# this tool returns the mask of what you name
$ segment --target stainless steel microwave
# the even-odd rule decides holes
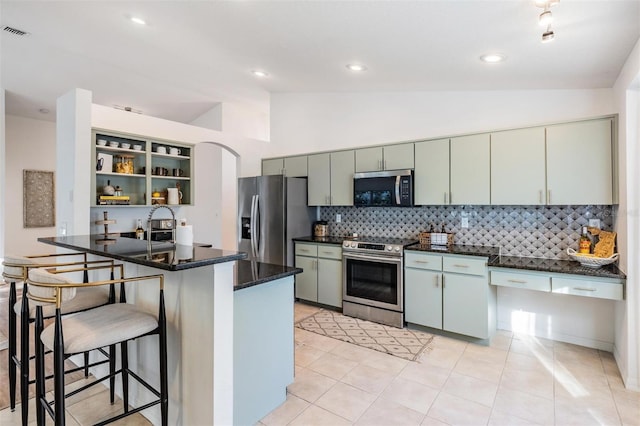
[[[354,174],[354,206],[369,207],[384,206],[388,207],[399,206],[406,207],[413,206],[413,197],[414,193],[413,182],[413,170],[395,170],[391,171],[371,172],[358,173]]]

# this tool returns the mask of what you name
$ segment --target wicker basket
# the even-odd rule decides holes
[[[571,259],[579,262],[583,266],[594,268],[596,268],[613,263],[618,259],[619,255],[617,252],[610,257],[606,258],[602,258],[596,257],[592,255],[582,255],[571,248],[567,248],[567,253]]]
[[[418,236],[420,245],[433,245],[431,235],[432,233],[428,232],[421,232]],[[452,245],[453,243],[454,234],[452,233],[443,234],[439,233],[433,233],[437,236],[446,235],[446,245]],[[436,241],[440,241],[440,237],[433,240]],[[443,244],[439,244],[435,243],[438,245],[445,245]]]

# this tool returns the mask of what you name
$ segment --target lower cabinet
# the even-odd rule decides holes
[[[296,275],[295,282],[295,298],[341,308],[342,304],[342,250],[340,246],[323,244],[301,243],[295,243],[295,266],[303,269],[303,273]]]
[[[471,256],[443,255],[405,251],[405,318],[407,322],[483,339],[488,339],[495,329],[495,289],[489,285],[488,278],[487,258]]]

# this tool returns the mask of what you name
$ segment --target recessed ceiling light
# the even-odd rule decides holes
[[[506,56],[501,54],[485,54],[480,57],[480,60],[486,63],[497,63],[502,62],[506,60]]]
[[[269,75],[268,73],[262,70],[251,70],[252,74],[257,77],[268,77]]]
[[[138,17],[133,16],[129,19],[133,22],[140,25],[146,25],[146,21]]]
[[[354,64],[347,64],[346,66],[350,71],[357,72],[361,72],[367,70],[367,68],[365,65],[353,63]]]
[[[549,28],[546,29],[548,30],[543,33],[541,41],[544,43],[546,43],[550,42],[554,40],[555,36],[554,31]]]
[[[540,14],[539,19],[539,25],[542,26],[547,26],[551,24],[553,20],[553,16],[551,11],[547,9],[546,8],[544,12]]]

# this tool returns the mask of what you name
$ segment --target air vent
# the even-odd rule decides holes
[[[12,27],[6,26],[2,29],[5,31],[10,33],[14,35],[21,36],[25,36],[29,35],[29,33]]]

